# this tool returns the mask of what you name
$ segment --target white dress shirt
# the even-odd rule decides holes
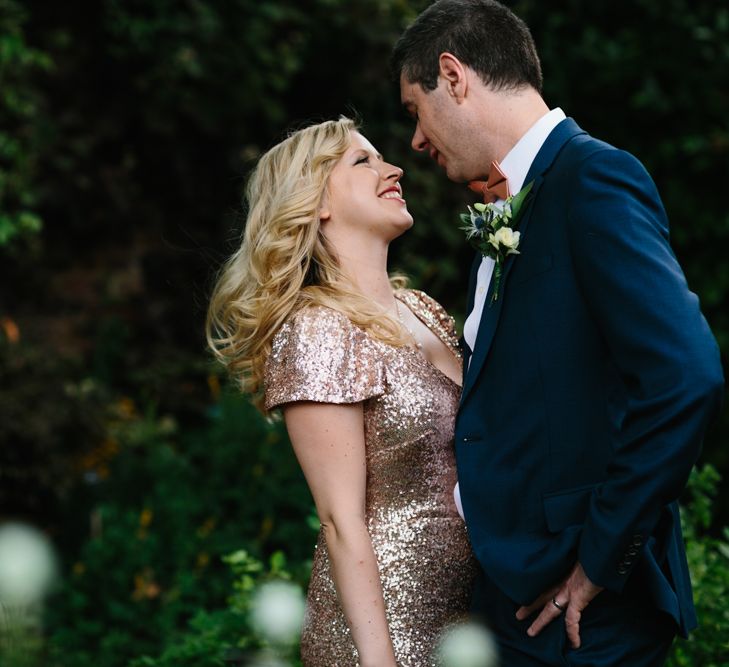
[[[566,116],[561,108],[555,108],[544,115],[531,127],[513,147],[499,165],[508,179],[510,194],[516,194],[522,189],[527,174],[536,156],[549,135]],[[480,322],[495,264],[493,258],[483,257],[478,268],[473,308],[468,316],[464,325],[464,339],[470,350],[474,349]],[[458,483],[454,490],[454,497],[459,514],[463,517],[463,513]],[[494,202],[498,205],[504,202],[500,199]]]

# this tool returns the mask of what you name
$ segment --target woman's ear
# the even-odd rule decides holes
[[[319,208],[318,216],[320,222],[324,222],[328,221],[331,217],[331,213],[329,209],[328,194],[325,190]]]

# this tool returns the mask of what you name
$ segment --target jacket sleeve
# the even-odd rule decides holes
[[[720,406],[724,386],[718,347],[669,245],[667,220],[656,189],[642,165],[628,153],[606,148],[590,155],[580,166],[568,207],[568,236],[579,286],[623,381],[628,397],[627,408],[604,482],[594,490],[580,540],[579,559],[589,578],[597,584],[619,593],[657,523],[662,508],[679,497],[698,456],[706,428]]]

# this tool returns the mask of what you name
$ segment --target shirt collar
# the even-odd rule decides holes
[[[515,194],[521,190],[528,171],[537,154],[551,132],[566,116],[562,109],[557,107],[544,115],[531,127],[513,147],[501,162],[500,167],[507,177],[511,194]]]

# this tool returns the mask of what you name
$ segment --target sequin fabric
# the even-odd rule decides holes
[[[453,440],[455,418],[461,388],[411,347],[394,348],[371,338],[341,314],[323,307],[310,307],[296,313],[277,333],[265,372],[266,408],[298,400],[340,403],[363,401],[367,472],[366,520],[378,564],[390,632],[399,667],[426,667],[436,664],[433,653],[443,629],[465,617],[476,567],[464,525],[455,508],[453,493],[456,476]],[[320,531],[315,551],[301,645],[303,667],[357,667],[357,655],[331,577],[324,533]],[[412,290],[399,290],[397,296],[457,355],[458,345],[453,320],[426,294]]]

